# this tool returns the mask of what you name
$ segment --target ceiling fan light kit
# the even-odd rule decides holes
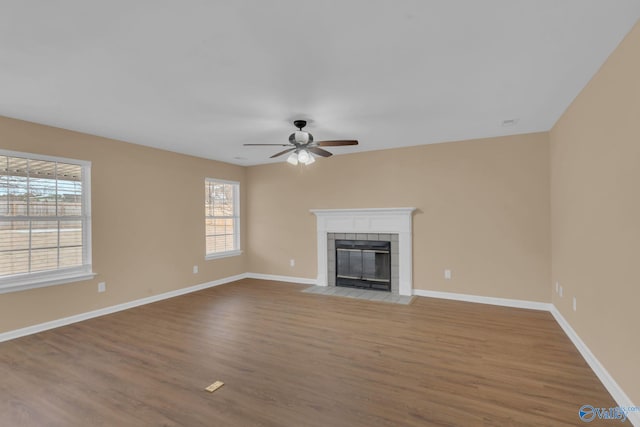
[[[313,155],[309,154],[309,158],[308,159],[304,164],[308,166],[309,165],[310,165],[315,162],[315,157]]]
[[[305,150],[301,150],[298,154],[298,158],[299,162],[303,163],[307,164],[306,163],[309,159],[312,156]]]
[[[298,154],[294,152],[289,155],[286,161],[290,164],[295,166],[296,165],[298,164]]]
[[[322,146],[339,146],[358,145],[358,140],[352,140],[315,141],[312,134],[302,130],[308,123],[304,120],[295,120],[293,125],[299,129],[289,135],[289,144],[243,144],[246,146],[263,146],[267,145],[272,146],[274,145],[279,146],[292,147],[273,155],[270,158],[278,157],[285,154],[290,153],[286,160],[289,164],[296,165],[300,164],[308,166],[315,162],[315,155],[323,157],[330,157],[332,153],[319,147]]]
[[[315,162],[314,156],[306,150],[300,150],[300,152],[294,152],[289,155],[286,161],[290,164],[295,165],[301,164],[306,165],[310,165]]]

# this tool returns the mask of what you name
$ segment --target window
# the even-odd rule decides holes
[[[239,183],[207,178],[205,182],[205,216],[206,238],[206,258],[210,259],[236,255],[240,255],[240,226],[239,203]]]
[[[33,155],[0,150],[0,293],[51,285],[92,278],[91,266],[90,217],[90,162]]]

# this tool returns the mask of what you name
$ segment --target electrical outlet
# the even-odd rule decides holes
[[[559,286],[559,296],[562,297],[563,297],[563,287],[561,286]]]
[[[98,292],[101,293],[106,291],[106,283],[104,282],[99,282],[98,285]]]
[[[193,268],[193,274],[197,274],[199,270],[198,267],[198,265],[194,265]]]
[[[445,269],[444,272],[444,277],[446,280],[450,280],[452,277],[452,273],[450,269]]]
[[[573,311],[576,311],[577,309],[577,301],[575,295],[573,298]]]
[[[290,262],[290,267],[294,267],[295,265],[295,259],[290,259],[289,264]]]

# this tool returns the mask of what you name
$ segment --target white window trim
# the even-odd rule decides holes
[[[237,256],[242,255],[243,251],[239,249],[235,250],[223,252],[210,254],[205,255],[205,260],[210,260],[224,258]]]
[[[91,215],[91,162],[83,160],[6,150],[0,149],[0,155],[5,156],[25,158],[35,160],[69,163],[81,166],[82,170],[82,181],[83,210],[81,216],[83,225],[83,265],[78,267],[14,275],[0,278],[0,294],[69,283],[92,279],[96,274],[92,272]]]
[[[243,252],[241,248],[241,232],[240,219],[241,215],[240,204],[240,182],[228,180],[212,178],[205,178],[205,183],[209,182],[229,184],[235,185],[236,191],[234,191],[234,212],[237,212],[237,216],[231,217],[238,220],[234,222],[234,245],[236,249],[229,251],[206,254],[206,241],[205,244],[205,260],[211,260],[236,256],[240,256]],[[205,219],[209,218],[205,214]],[[206,238],[206,228],[205,230],[205,240]]]

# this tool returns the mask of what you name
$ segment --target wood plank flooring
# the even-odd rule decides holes
[[[303,285],[253,280],[245,280],[90,320],[0,344],[0,425],[5,426],[478,426],[583,426],[577,414],[584,403],[606,408],[617,406],[549,313],[419,297],[409,306],[302,293]],[[226,384],[212,394],[203,389],[218,379]],[[610,421],[602,425],[631,425]]]

